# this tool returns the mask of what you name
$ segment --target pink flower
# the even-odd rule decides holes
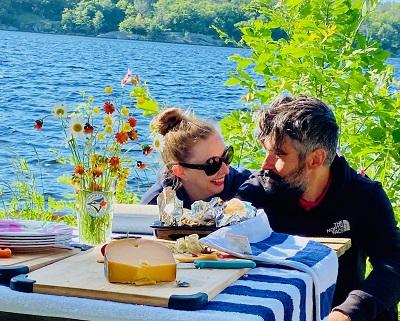
[[[132,73],[130,68],[128,68],[128,70],[124,77],[121,81],[121,86],[124,87],[127,83],[131,81],[131,77]]]

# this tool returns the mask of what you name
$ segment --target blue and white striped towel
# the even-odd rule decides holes
[[[311,277],[313,281],[314,291],[314,302],[308,297],[306,298],[307,306],[306,308],[307,320],[309,320],[308,314],[312,313],[310,307],[315,306],[315,315],[310,319],[318,321],[326,320],[330,311],[335,287],[338,269],[338,261],[336,253],[328,247],[320,243],[302,237],[279,233],[272,231],[267,217],[264,211],[257,212],[257,216],[253,218],[235,225],[224,227],[210,234],[201,240],[202,244],[212,247],[242,258],[251,259],[259,263],[275,264],[290,267],[294,269],[308,273]],[[232,242],[231,235],[239,235],[247,238],[250,244],[252,254],[245,254],[235,251],[236,247]],[[310,290],[307,295],[311,296]]]

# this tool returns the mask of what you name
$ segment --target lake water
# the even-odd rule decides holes
[[[213,120],[217,120],[230,111],[242,107],[239,100],[244,90],[238,87],[225,87],[224,82],[235,65],[226,58],[236,53],[247,54],[245,49],[131,41],[84,37],[0,31],[0,100],[2,104],[0,108],[0,187],[8,194],[3,182],[10,183],[16,176],[11,162],[19,157],[26,159],[36,174],[39,186],[43,185],[45,193],[59,198],[72,191],[66,186],[56,181],[58,175],[71,173],[67,167],[56,162],[56,157],[48,149],[61,150],[66,154],[60,129],[55,122],[46,122],[46,129],[39,132],[33,128],[34,121],[50,113],[52,106],[61,102],[71,106],[80,101],[79,91],[83,90],[97,98],[99,105],[104,94],[104,87],[110,85],[118,89],[120,80],[129,68],[146,80],[153,97],[169,106],[179,106],[192,109],[198,116]],[[140,194],[145,189],[133,176],[129,182],[129,186]],[[139,132],[146,136],[148,132],[148,119],[140,119]],[[400,58],[393,58],[388,62],[396,66],[397,78],[400,78]],[[138,147],[128,154],[133,159],[140,159],[141,155]],[[154,176],[149,169],[146,184],[150,184]]]

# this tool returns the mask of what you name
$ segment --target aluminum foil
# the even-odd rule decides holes
[[[217,228],[223,226],[236,224],[242,221],[246,220],[255,216],[257,211],[256,208],[251,205],[251,203],[243,201],[239,201],[241,202],[241,206],[235,206],[237,210],[232,210],[232,207],[228,206],[229,202],[225,202],[222,212],[217,215],[215,220]],[[234,199],[230,201],[233,202]]]
[[[183,201],[179,200],[177,196],[175,191],[170,187],[166,187],[159,195],[157,198],[157,202],[159,209],[160,221],[163,225],[172,226],[178,226],[179,219],[183,216]]]
[[[215,225],[215,219],[219,212],[221,212],[223,207],[223,201],[219,197],[215,197],[208,202],[200,200],[194,202],[191,206],[191,211],[184,218],[182,225],[199,226],[208,226]]]

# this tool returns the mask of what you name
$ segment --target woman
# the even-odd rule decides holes
[[[229,166],[233,158],[233,148],[226,145],[214,126],[205,121],[188,117],[180,108],[171,108],[159,113],[154,122],[154,126],[157,132],[164,136],[164,146],[161,152],[162,159],[165,165],[163,169],[157,174],[157,181],[142,198],[142,204],[157,204],[157,197],[166,186],[175,186],[177,198],[183,201],[183,206],[188,209],[194,201],[201,200],[207,201],[214,196],[218,196],[225,200],[231,199],[235,194],[238,188],[251,174],[248,170],[239,171]]]

